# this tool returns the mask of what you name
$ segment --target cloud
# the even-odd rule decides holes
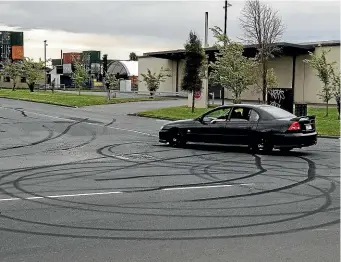
[[[224,19],[223,1],[137,1],[75,2],[19,2],[0,2],[0,23],[3,24],[2,28],[15,28],[25,31],[25,54],[36,57],[42,54],[42,41],[47,39],[49,43],[48,52],[53,56],[59,56],[60,49],[67,51],[79,51],[87,49],[100,50],[104,53],[108,53],[109,57],[122,59],[128,57],[129,52],[134,51],[138,53],[168,49],[182,48],[190,30],[195,30],[202,38],[204,34],[204,15],[205,11],[209,12],[209,27],[216,25],[223,27]],[[291,1],[268,1],[271,6],[278,10],[287,29],[283,37],[283,41],[293,42],[338,39],[340,38],[340,3],[336,1]],[[243,1],[229,1],[233,4],[228,10],[227,32],[233,39],[242,34],[238,21],[239,15],[244,3]],[[209,42],[213,43],[212,34],[209,34]]]

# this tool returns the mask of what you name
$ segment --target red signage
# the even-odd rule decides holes
[[[194,94],[195,99],[200,99],[201,95],[201,91],[196,91]]]

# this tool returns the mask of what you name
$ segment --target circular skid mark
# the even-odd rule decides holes
[[[40,167],[10,172],[1,179],[6,181],[3,191],[13,197],[24,194],[38,197],[44,194],[31,187],[42,183],[45,188],[57,182],[61,184],[59,188],[65,188],[76,180],[85,178],[100,182],[102,178],[106,185],[120,186],[122,190],[129,188],[129,193],[119,195],[99,201],[87,198],[37,199],[30,202],[49,207],[55,207],[59,210],[71,210],[71,216],[97,216],[101,220],[95,226],[82,221],[73,225],[13,216],[4,212],[0,215],[0,219],[12,221],[14,226],[10,228],[0,228],[1,230],[28,234],[91,239],[176,240],[248,237],[290,233],[338,223],[332,216],[320,223],[318,217],[325,212],[339,209],[337,205],[332,205],[332,195],[337,189],[338,185],[332,179],[318,178],[327,188],[314,185],[316,164],[307,157],[301,158],[295,155],[288,157],[291,161],[291,165],[286,161],[286,157],[270,156],[262,157],[239,152],[186,149],[159,148],[145,141],[129,141],[124,143],[106,146],[96,150],[99,154],[109,160],[108,164],[92,162],[88,163]],[[254,188],[235,187],[223,190],[199,192],[187,194],[179,191],[167,192],[161,190],[172,187],[219,185],[229,183],[248,183],[256,181]],[[119,220],[124,221],[123,225],[116,225]],[[15,188],[16,192],[11,194]]]
[[[123,160],[137,161],[150,160],[156,160],[157,158],[151,155],[142,154],[134,153],[132,154],[115,155],[111,155],[115,158]]]

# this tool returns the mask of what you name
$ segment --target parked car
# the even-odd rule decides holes
[[[227,144],[247,145],[254,153],[261,149],[264,151],[270,152],[275,148],[285,151],[289,151],[296,148],[308,147],[317,144],[317,133],[315,129],[315,116],[304,116],[298,117],[289,112],[277,107],[269,105],[237,104],[233,105],[220,106],[205,113],[201,116],[194,119],[174,121],[162,126],[159,132],[159,141],[162,143],[168,143],[173,146],[183,146],[188,142],[197,142]]]

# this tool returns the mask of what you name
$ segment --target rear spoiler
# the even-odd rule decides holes
[[[295,117],[289,120],[294,121],[306,120],[315,121],[316,117],[315,115],[310,115],[312,116],[303,116]]]

